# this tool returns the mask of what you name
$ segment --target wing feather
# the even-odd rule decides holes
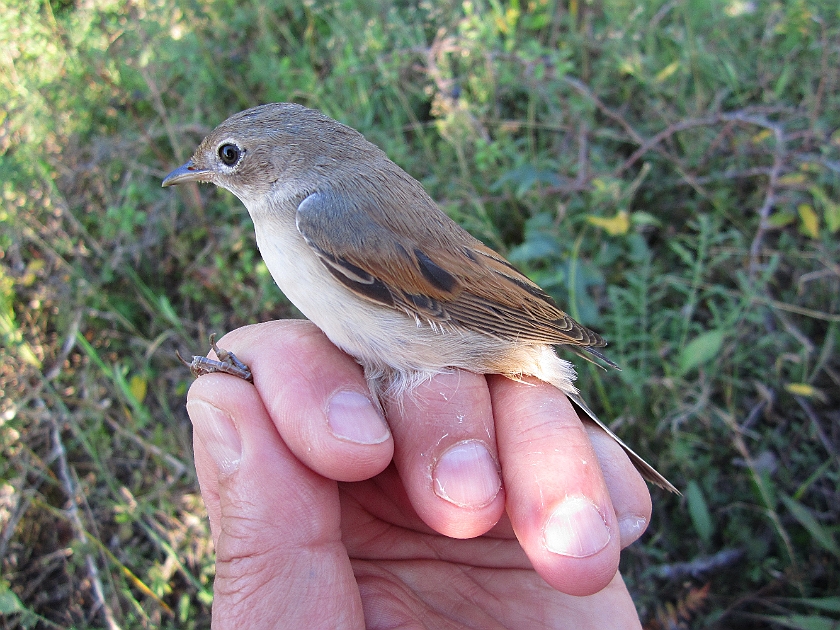
[[[470,235],[442,212],[417,182],[395,166],[379,178],[384,182],[397,175],[405,185],[393,187],[383,195],[377,186],[346,185],[308,195],[299,205],[296,220],[298,230],[333,276],[360,296],[388,307],[403,310],[413,317],[446,328],[462,328],[502,338],[532,343],[559,344],[597,348],[606,345],[599,335],[580,325],[558,307],[550,296],[502,257]],[[365,189],[365,196],[353,191]]]

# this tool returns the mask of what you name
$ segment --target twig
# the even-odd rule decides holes
[[[742,113],[728,114],[726,119],[739,121],[759,126],[772,131],[776,142],[773,156],[773,164],[769,174],[769,179],[763,205],[758,209],[759,224],[750,247],[749,277],[754,280],[759,268],[759,257],[762,241],[769,226],[768,219],[776,200],[776,192],[778,181],[785,163],[785,138],[782,126],[771,122],[764,116],[753,116]]]
[[[781,322],[787,333],[796,339],[804,348],[807,355],[811,355],[815,350],[816,346],[790,319],[784,312],[785,311],[777,310],[774,313],[777,319]]]
[[[162,95],[160,90],[145,66],[140,66],[139,71],[150,91],[152,104],[163,124],[167,136],[173,150],[173,153],[179,162],[183,161],[183,148],[177,139],[177,135],[170,120],[165,106],[163,102]]]
[[[713,116],[704,118],[683,120],[672,124],[656,134],[648,140],[641,142],[639,148],[634,151],[613,173],[614,176],[618,176],[629,168],[646,153],[676,133],[697,127],[710,126],[721,123],[723,119],[721,116]]]
[[[742,179],[762,176],[767,178],[770,173],[770,167],[759,166],[749,168],[734,170],[733,169],[727,170],[721,173],[695,177],[698,183],[703,184],[725,180]]]
[[[733,564],[742,558],[744,554],[744,549],[724,549],[710,556],[703,556],[690,561],[661,565],[653,569],[652,573],[658,577],[673,580],[680,579],[687,575],[698,579],[703,574]]]
[[[675,165],[686,182],[702,195],[708,198],[708,193],[703,189],[701,181],[686,170],[677,158],[658,147],[663,141],[679,132],[698,127],[710,126],[724,122],[737,122],[759,126],[773,132],[775,139],[772,166],[769,170],[767,188],[764,200],[758,211],[759,224],[750,247],[749,278],[754,279],[759,269],[759,259],[763,239],[769,227],[768,219],[776,201],[776,193],[785,162],[786,152],[785,134],[782,125],[771,122],[762,114],[755,114],[745,110],[706,117],[679,121],[670,125],[646,141],[624,117],[610,108],[583,83],[575,78],[567,76],[563,79],[580,93],[589,98],[603,114],[620,125],[625,131],[639,146],[614,172],[613,176],[618,176],[630,167],[650,150],[655,150]]]
[[[45,379],[49,381],[54,380],[60,373],[65,360],[75,346],[75,342],[81,323],[84,309],[78,308],[74,314],[72,319],[63,345],[52,366],[45,374]]]
[[[818,437],[827,451],[831,455],[836,459],[840,460],[840,454],[837,449],[828,436],[823,428],[819,418],[809,403],[802,396],[793,396],[808,417],[814,427]]]
[[[159,458],[168,464],[179,477],[185,474],[189,469],[186,465],[175,457],[156,446],[145,441],[141,438],[133,433],[125,429],[112,419],[106,416],[106,421],[113,430],[123,436],[133,441],[137,444],[144,450]]]
[[[758,468],[743,438],[743,431],[733,417],[722,409],[718,409],[718,415],[731,430],[733,443],[745,461],[764,504],[764,512],[773,524],[784,546],[791,564],[795,569],[797,565],[797,560],[793,550],[793,545],[789,535],[784,528],[775,506],[775,502],[772,498],[772,494],[767,487],[765,478],[759,473]]]
[[[754,405],[748,414],[746,419],[741,424],[741,429],[745,432],[750,431],[751,428],[756,422],[769,404],[768,400],[761,400],[756,404]]]
[[[655,31],[659,26],[659,22],[664,19],[669,12],[675,7],[677,3],[675,0],[672,0],[662,5],[662,6],[650,20],[646,28],[650,31]]]
[[[4,526],[0,535],[0,562],[5,557],[8,544],[14,534],[16,528],[21,519],[28,509],[32,501],[32,497],[27,494],[22,493],[15,487],[14,494],[17,501],[14,510],[9,510],[10,514]]]
[[[824,20],[816,16],[811,17],[820,24],[821,30],[821,38],[820,47],[822,51],[820,62],[820,67],[819,80],[810,113],[809,118],[811,128],[815,127],[820,113],[822,103],[826,89],[826,83],[834,73],[829,73],[829,67],[828,56],[833,47],[829,43],[827,35],[827,27]]]
[[[769,306],[773,308],[824,321],[840,323],[840,314],[828,313],[796,305],[783,302],[762,295],[748,294],[746,296],[751,302],[758,302]],[[707,283],[701,283],[698,287],[706,290],[713,291],[734,297],[744,297],[745,292],[732,289],[728,289]],[[668,275],[662,279],[675,284],[690,285],[689,281],[683,279],[678,277]]]
[[[53,429],[52,434],[54,446],[53,455],[58,464],[58,472],[66,494],[69,505],[66,512],[74,529],[76,537],[83,546],[87,546],[88,541],[84,526],[79,515],[79,508],[76,498],[77,491],[71,476],[58,422],[52,418]],[[91,554],[86,554],[85,558],[96,606],[102,609],[107,627],[111,630],[120,630],[120,626],[116,621],[112,611],[105,598],[104,591],[95,560]]]
[[[563,80],[584,96],[591,100],[602,113],[609,118],[620,125],[625,131],[637,144],[641,145],[645,144],[644,138],[627,122],[625,118],[611,109],[582,82],[577,79],[567,75],[563,77]]]
[[[577,163],[578,165],[574,185],[578,187],[582,187],[588,184],[589,170],[589,131],[587,122],[584,120],[581,125],[578,135],[578,154]]]

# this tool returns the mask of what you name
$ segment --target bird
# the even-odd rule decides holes
[[[616,367],[600,350],[607,344],[601,336],[576,322],[558,306],[552,297],[495,251],[482,243],[445,214],[420,184],[357,131],[316,110],[292,103],[269,103],[238,112],[220,124],[199,144],[191,159],[164,178],[162,187],[191,182],[212,183],[231,192],[243,203],[254,222],[257,246],[268,269],[284,295],[338,347],[360,363],[374,397],[398,399],[434,375],[461,368],[479,374],[500,374],[516,380],[529,375],[556,387],[621,446],[644,479],[678,494],[677,489],[626,444],[588,407],[574,384],[576,373],[572,363],[556,354],[556,346],[585,357],[590,355]],[[220,371],[217,362],[201,358],[194,372]],[[247,367],[233,357],[233,373],[246,377]],[[223,351],[223,364],[232,365],[230,353]]]

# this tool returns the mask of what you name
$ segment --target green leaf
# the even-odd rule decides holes
[[[687,484],[686,497],[690,516],[695,529],[704,543],[709,543],[715,529],[713,520],[703,493],[696,481],[692,480]]]
[[[612,217],[587,216],[586,220],[590,223],[605,230],[611,236],[625,235],[628,231],[630,226],[630,218],[629,214],[626,210],[622,210]]]
[[[12,627],[32,628],[41,627],[61,628],[58,625],[33,612],[24,605],[18,597],[9,587],[8,581],[0,580],[0,617],[8,621],[10,616],[14,615],[18,615],[15,620],[17,624],[6,624]]]
[[[819,238],[819,217],[811,205],[807,204],[800,204],[798,207],[798,212],[801,220],[801,224],[800,228],[803,233],[813,239]]]
[[[650,226],[661,227],[662,223],[655,215],[644,211],[636,211],[631,214],[631,221],[633,225],[644,226]]]
[[[682,376],[692,369],[701,365],[709,361],[717,356],[721,349],[726,331],[719,329],[703,333],[687,344],[682,350],[679,357],[679,364],[678,373]]]
[[[550,186],[557,186],[563,183],[559,177],[555,172],[543,169],[539,169],[529,165],[525,165],[507,172],[491,186],[491,190],[497,191],[502,189],[508,184],[515,184],[515,193],[518,198],[522,198],[531,188],[538,183]]]
[[[5,271],[5,267],[0,267],[0,338],[7,347],[12,347],[16,349],[18,357],[28,364],[37,368],[41,368],[41,363],[31,346],[27,343],[16,321],[15,309],[13,305],[16,299],[13,279]]]
[[[840,596],[834,596],[836,597],[814,598],[803,598],[800,600],[804,605],[823,610],[833,612],[840,613]]]
[[[0,615],[9,615],[26,611],[26,609],[16,594],[9,589],[9,584],[4,581],[0,582]]]
[[[540,234],[535,234],[519,245],[510,250],[508,258],[512,263],[527,263],[538,260],[542,260],[559,257],[562,253],[559,245],[555,238]]]
[[[694,257],[692,253],[685,247],[679,243],[675,241],[669,241],[668,246],[679,256],[683,263],[687,266],[693,266],[694,262]]]
[[[840,613],[840,596],[816,598],[782,598],[778,600],[791,605],[799,605],[810,608],[822,610],[830,612]]]
[[[823,215],[830,233],[834,233],[840,230],[840,203],[836,202],[819,186],[813,186],[809,189],[817,204],[823,208]]]
[[[797,630],[836,630],[838,626],[838,621],[827,617],[806,615],[772,616],[767,616],[761,615],[760,618],[777,623],[787,628],[791,628]]]
[[[134,375],[129,379],[128,386],[128,391],[138,403],[142,403],[146,396],[148,385],[148,381],[143,377],[138,375]]]
[[[655,80],[660,83],[664,82],[668,78],[672,75],[679,69],[680,65],[680,61],[676,60],[671,63],[664,68],[655,76]]]
[[[775,228],[781,228],[791,224],[796,220],[796,216],[792,212],[784,211],[780,211],[772,214],[768,219],[768,224]]]
[[[794,517],[811,535],[817,543],[836,557],[840,559],[840,547],[834,539],[832,533],[822,524],[815,519],[807,507],[787,496],[782,495],[781,499]]]
[[[831,233],[836,233],[840,228],[840,203],[834,203],[825,207],[824,213],[824,217],[828,228]]]

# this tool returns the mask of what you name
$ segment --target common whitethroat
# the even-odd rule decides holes
[[[163,179],[163,187],[188,182],[208,182],[227,189],[244,203],[255,225],[257,245],[272,276],[285,295],[341,349],[354,357],[363,367],[372,392],[379,397],[402,395],[434,375],[456,367],[480,374],[500,374],[515,379],[529,374],[560,389],[574,404],[618,442],[646,480],[677,493],[677,489],[614,434],[585,403],[572,383],[577,378],[572,364],[556,355],[553,346],[562,346],[582,356],[588,353],[614,366],[599,350],[606,341],[562,311],[550,296],[498,254],[477,240],[441,211],[420,184],[359,133],[317,111],[287,102],[257,106],[229,117],[202,141],[189,161]],[[223,361],[230,363],[229,353],[223,352]]]

